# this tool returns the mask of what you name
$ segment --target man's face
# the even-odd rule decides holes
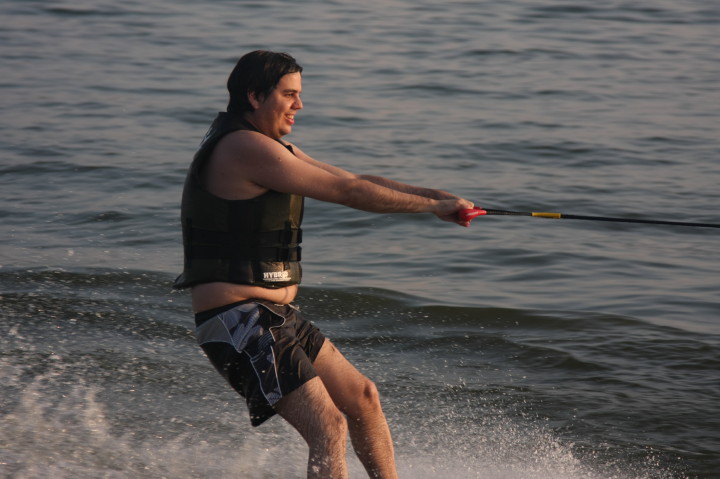
[[[296,112],[304,107],[300,98],[301,88],[301,73],[291,73],[283,76],[278,83],[277,87],[264,98],[260,98],[251,93],[251,103],[255,109],[250,115],[251,122],[264,134],[274,139],[278,139],[290,133],[294,124]]]

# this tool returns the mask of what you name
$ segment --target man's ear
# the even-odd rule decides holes
[[[249,103],[250,103],[254,110],[256,110],[260,107],[260,103],[257,97],[257,96],[256,92],[252,91],[248,91],[247,95]]]

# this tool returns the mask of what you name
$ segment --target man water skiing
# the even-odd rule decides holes
[[[467,226],[468,222],[458,218],[458,211],[474,207],[471,202],[442,191],[408,185],[377,176],[357,175],[314,159],[282,138],[291,132],[298,112],[302,109],[301,92],[302,69],[290,55],[258,50],[241,57],[227,81],[230,98],[227,110],[216,117],[193,160],[185,184],[181,211],[185,257],[184,271],[175,282],[175,288],[191,288],[197,340],[214,366],[247,401],[252,425],[257,426],[277,413],[301,433],[309,447],[308,478],[347,478],[345,451],[348,431],[355,451],[371,478],[397,478],[391,436],[374,383],[364,376],[292,305],[301,279],[300,248],[304,196],[375,213],[432,213],[443,220]]]

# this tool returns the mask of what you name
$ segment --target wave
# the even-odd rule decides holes
[[[720,338],[654,325],[633,317],[566,311],[456,306],[387,290],[370,288],[336,289],[305,287],[297,303],[354,364],[377,383],[385,399],[385,410],[394,426],[400,464],[408,476],[420,478],[448,474],[460,477],[608,477],[604,471],[612,469],[614,478],[674,477],[686,462],[713,465],[717,459],[712,447],[720,423],[704,414],[720,401],[713,380],[720,362]],[[232,432],[251,453],[265,449],[266,436],[293,434],[279,425],[257,434],[235,424],[244,414],[237,399],[213,373],[195,345],[187,296],[170,292],[170,276],[156,272],[95,269],[69,271],[50,269],[0,271],[2,368],[11,382],[2,401],[2,431],[25,437],[25,442],[46,441],[47,428],[74,448],[80,437],[102,437],[78,450],[89,458],[113,447],[155,474],[167,467],[167,455],[145,456],[146,449],[163,449],[164,437],[177,437],[167,445],[170,451],[185,448],[206,459],[208,432],[217,453],[234,449],[224,434],[212,432],[227,428],[227,415],[234,417]],[[10,462],[33,478],[60,467],[13,448]],[[90,477],[103,466],[77,455],[63,466],[71,473],[57,477]],[[237,462],[212,460],[202,467],[240,467]],[[295,444],[290,455],[302,463],[303,444]],[[197,468],[172,477],[198,477]],[[43,427],[36,420],[21,425],[30,416],[44,416]],[[129,477],[137,472],[130,465],[119,477]]]

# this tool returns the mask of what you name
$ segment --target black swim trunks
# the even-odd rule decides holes
[[[246,399],[252,426],[258,426],[276,413],[273,407],[279,400],[317,375],[312,364],[316,358],[325,340],[321,332],[301,315],[295,307],[288,305],[278,305],[268,301],[254,299],[231,304],[224,307],[196,314],[195,319],[197,340],[207,356],[218,371],[240,395]]]

